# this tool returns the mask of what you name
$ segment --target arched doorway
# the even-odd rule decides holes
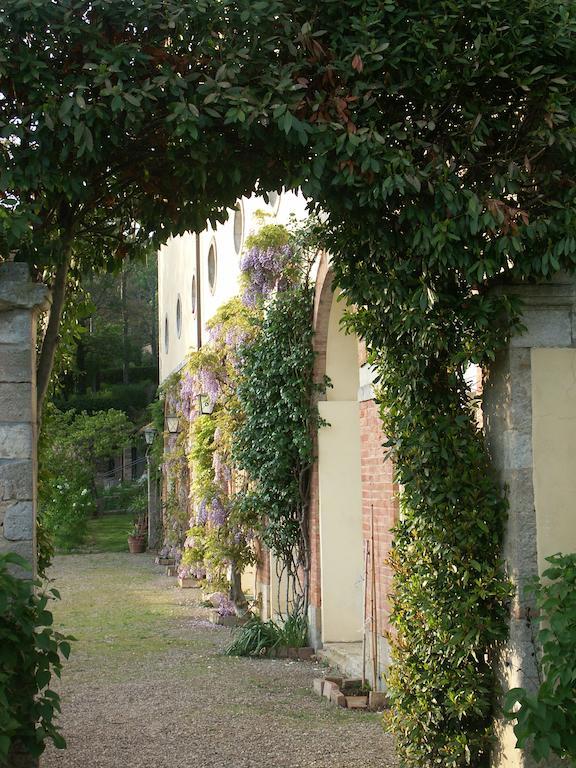
[[[334,292],[331,299],[326,338],[326,374],[333,385],[326,391],[326,399],[319,403],[320,416],[327,423],[318,432],[318,495],[321,608],[321,640],[323,644],[338,642],[355,642],[361,640],[363,627],[363,573],[364,567],[362,521],[361,448],[358,394],[359,383],[358,346],[357,338],[344,332],[341,322],[346,306],[339,292]]]

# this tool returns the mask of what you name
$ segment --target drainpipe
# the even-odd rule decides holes
[[[196,306],[197,338],[197,349],[202,348],[202,316],[201,293],[201,275],[200,270],[201,266],[200,257],[200,234],[196,232]]]

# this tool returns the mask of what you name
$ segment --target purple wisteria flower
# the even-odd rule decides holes
[[[230,599],[226,597],[222,597],[220,600],[217,611],[220,616],[232,616],[236,614],[236,610],[235,605]]]
[[[217,497],[213,497],[211,504],[211,508],[210,519],[212,524],[217,527],[221,527],[226,522],[228,515],[227,511],[221,502]]]
[[[279,247],[271,247],[264,249],[253,247],[243,257],[240,264],[241,271],[249,276],[249,283],[242,298],[244,304],[251,307],[255,306],[259,299],[267,298],[277,285],[283,270],[293,255],[290,246],[286,245]]]
[[[200,502],[197,513],[196,522],[199,525],[205,525],[208,519],[208,514],[207,501],[208,500],[204,499]]]
[[[220,393],[220,383],[214,372],[206,368],[201,368],[199,371],[199,378],[202,394],[207,394],[209,397],[213,406],[216,402]]]
[[[200,389],[198,377],[187,371],[180,381],[180,407],[186,419],[190,420],[196,412],[197,404],[196,402]]]

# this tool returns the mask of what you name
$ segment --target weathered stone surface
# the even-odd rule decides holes
[[[0,459],[13,459],[20,460],[32,458],[33,446],[33,430],[31,424],[4,424],[0,423]]]
[[[18,555],[26,560],[30,564],[35,563],[35,553],[33,541],[29,540],[13,542],[7,540],[0,535],[0,554],[6,554],[10,552]],[[10,566],[9,571],[23,578],[29,578],[33,576],[32,568],[24,570],[15,566]]]
[[[31,281],[29,274],[29,269],[27,263],[2,262],[0,266],[0,311],[16,308],[41,309],[47,309],[50,304],[50,293],[46,286]]]
[[[7,461],[4,463],[0,461],[0,500],[30,500],[33,496],[33,463],[29,460],[22,461]]]
[[[0,324],[0,343],[5,344],[22,344],[30,346],[32,337],[32,317],[29,311],[23,310],[14,310],[2,312],[2,321]]]
[[[33,420],[32,399],[32,387],[31,382],[10,383],[0,382],[0,422],[30,422]]]
[[[544,308],[527,309],[523,315],[523,320],[526,330],[523,334],[512,337],[511,342],[511,347],[563,347],[572,345],[572,316],[571,307]]]
[[[0,344],[0,382],[32,382],[32,355],[29,347],[13,344]]]
[[[33,527],[34,517],[32,501],[19,501],[7,506],[4,514],[3,529],[3,533],[5,538],[10,541],[21,541],[32,540],[33,536]]]
[[[313,680],[313,689],[316,694],[320,696],[323,694],[324,680],[320,678],[317,678]]]
[[[330,681],[325,681],[323,688],[323,696],[330,700],[333,691],[338,690],[338,686],[334,683]]]
[[[346,708],[347,704],[347,698],[340,690],[336,688],[331,691],[330,700],[332,703],[342,708]]]

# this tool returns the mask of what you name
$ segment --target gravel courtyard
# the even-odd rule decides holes
[[[312,679],[324,670],[313,662],[272,661],[229,658],[219,653],[230,637],[230,631],[205,622],[206,611],[198,605],[197,590],[179,590],[149,555],[116,554],[58,556],[50,573],[63,598],[54,608],[56,627],[78,638],[58,689],[62,697],[62,726],[69,748],[63,752],[50,747],[42,757],[41,768],[309,768],[391,768],[396,765],[391,739],[382,729],[379,715],[339,710],[311,693]]]

